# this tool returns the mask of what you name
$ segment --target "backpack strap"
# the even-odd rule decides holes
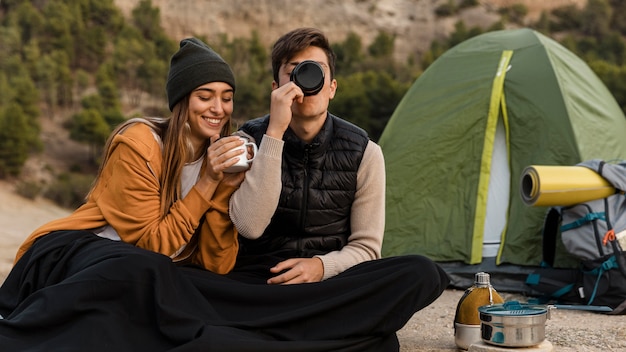
[[[553,292],[542,298],[546,301],[550,299],[559,299],[574,288],[574,284],[572,283],[564,285],[562,281],[546,277],[537,272],[528,274],[526,281],[526,284],[532,286],[536,286],[542,283],[549,284],[560,288]]]
[[[593,302],[597,293],[598,286],[601,278],[604,273],[612,269],[618,269],[619,267],[617,263],[616,257],[614,255],[610,257],[599,266],[589,271],[582,271],[586,274],[596,275],[596,279],[592,293],[587,304],[591,305]]]
[[[604,212],[591,212],[593,213],[589,213],[582,217],[572,222],[567,224],[563,224],[561,227],[561,231],[565,231],[580,227],[581,226],[592,221],[599,219],[604,221],[608,220],[606,218],[606,213]]]

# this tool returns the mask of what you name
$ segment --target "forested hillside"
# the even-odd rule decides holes
[[[480,33],[506,28],[531,27],[557,40],[584,59],[612,91],[622,108],[626,108],[626,2],[618,0],[513,1],[509,0],[427,0],[379,1],[370,0],[293,2],[285,0],[178,1],[168,0],[2,0],[0,6],[0,178],[16,181],[22,194],[32,197],[43,195],[71,208],[80,202],[92,179],[104,141],[115,124],[135,115],[167,115],[164,87],[170,55],[175,51],[181,36],[195,35],[209,42],[233,67],[238,83],[234,121],[235,125],[267,112],[271,78],[269,52],[271,43],[280,33],[299,25],[317,26],[328,32],[338,56],[337,70],[340,92],[330,105],[333,112],[364,127],[376,141],[405,92],[425,68],[450,47]]]

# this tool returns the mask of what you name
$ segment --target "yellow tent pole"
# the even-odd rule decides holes
[[[485,132],[483,150],[481,161],[480,171],[473,231],[470,264],[476,264],[482,262],[482,253],[487,201],[493,148],[501,104],[503,104],[503,90],[506,73],[513,54],[512,50],[505,50],[502,53],[493,82]],[[508,131],[507,133],[507,145],[508,143]]]

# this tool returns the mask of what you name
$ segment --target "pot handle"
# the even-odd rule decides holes
[[[603,306],[581,305],[571,305],[559,304],[555,304],[553,305],[549,305],[548,308],[552,307],[552,309],[556,309],[577,310],[589,311],[598,312],[611,312],[614,310],[613,309],[607,306]]]

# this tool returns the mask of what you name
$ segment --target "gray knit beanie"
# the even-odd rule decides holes
[[[170,112],[175,105],[188,94],[196,88],[207,83],[214,82],[225,82],[235,89],[235,80],[233,72],[227,63],[214,51],[207,45],[201,41],[195,38],[187,38],[180,41],[180,49],[171,57],[170,68],[166,85],[166,89]]]

